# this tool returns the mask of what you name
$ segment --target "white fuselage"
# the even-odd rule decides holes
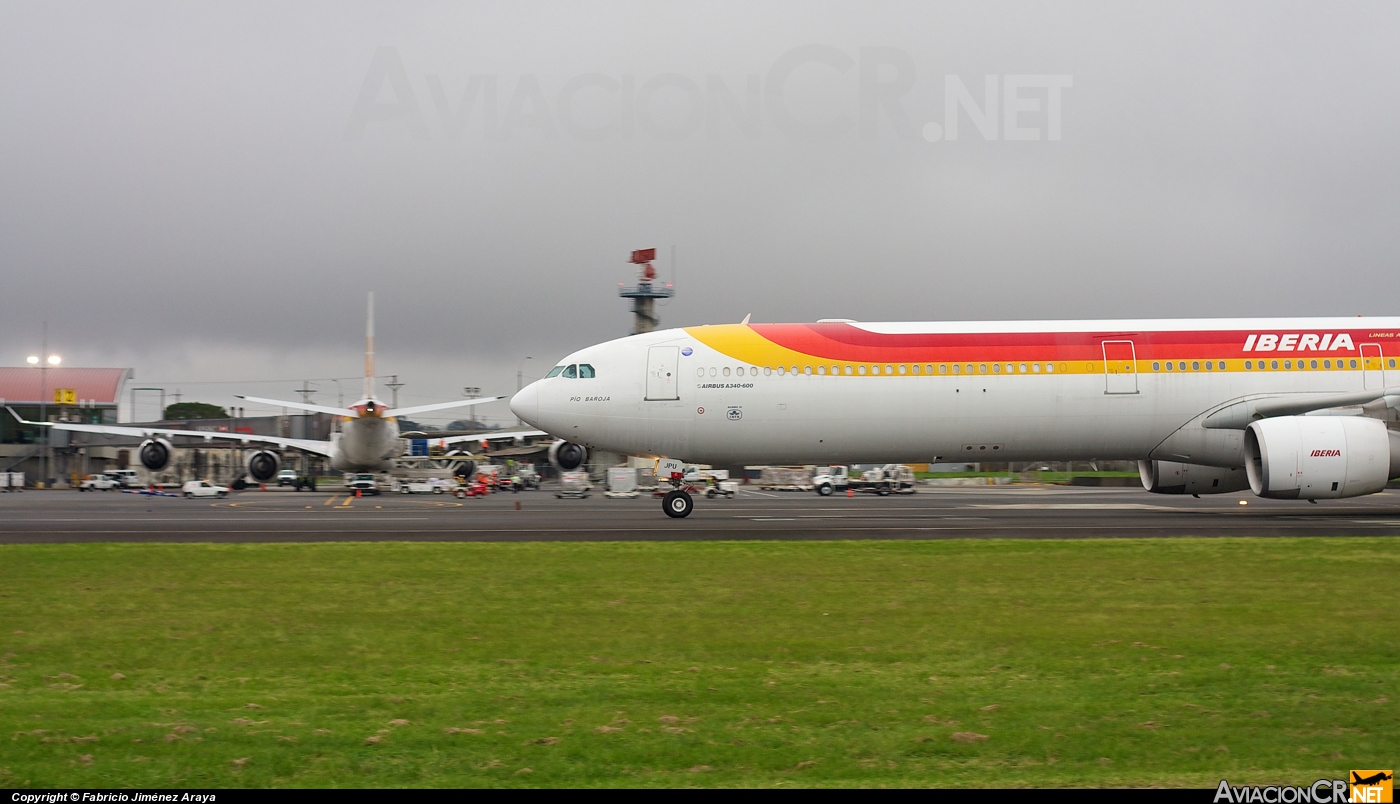
[[[396,419],[370,415],[355,416],[341,419],[341,432],[332,435],[332,442],[330,459],[331,467],[339,471],[388,471],[392,466],[392,459],[402,453],[403,448]]]
[[[1205,416],[1236,401],[1276,394],[1338,394],[1399,384],[1400,318],[1125,321],[899,323],[886,324],[728,325],[675,329],[628,337],[583,349],[560,361],[561,366],[589,365],[592,378],[553,376],[533,383],[514,397],[511,409],[525,421],[567,441],[624,454],[669,457],[710,464],[841,463],[1018,460],[1155,459],[1227,467],[1245,465],[1244,430],[1204,427]]]

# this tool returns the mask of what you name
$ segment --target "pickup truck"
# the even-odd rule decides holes
[[[346,487],[353,491],[358,491],[365,495],[376,495],[380,493],[377,480],[375,475],[370,473],[357,473],[348,475],[345,481]]]
[[[80,484],[78,490],[80,491],[113,490],[122,488],[122,483],[116,479],[105,474],[103,475],[88,475]]]

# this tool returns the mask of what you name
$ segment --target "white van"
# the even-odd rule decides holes
[[[194,480],[184,483],[181,490],[182,496],[186,498],[211,496],[221,498],[227,495],[230,490],[226,487],[214,485],[204,480]]]
[[[131,469],[112,469],[102,473],[117,481],[123,488],[141,488],[144,484],[140,482],[136,471]]]

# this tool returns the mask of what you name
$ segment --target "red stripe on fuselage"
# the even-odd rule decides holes
[[[777,345],[821,359],[856,362],[922,362],[1088,360],[1103,360],[1103,341],[1132,340],[1137,359],[1239,358],[1266,355],[1355,354],[1355,350],[1273,352],[1256,354],[1242,349],[1249,335],[1274,330],[1230,331],[991,333],[936,333],[890,334],[872,332],[844,323],[812,324],[750,324],[754,331]],[[1367,332],[1352,331],[1353,342],[1359,344],[1366,339]],[[1324,334],[1329,330],[1299,330]]]

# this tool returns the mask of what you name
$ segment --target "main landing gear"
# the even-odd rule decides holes
[[[668,516],[674,518],[685,518],[692,512],[694,504],[690,494],[683,490],[677,489],[667,493],[663,499],[663,509]]]

